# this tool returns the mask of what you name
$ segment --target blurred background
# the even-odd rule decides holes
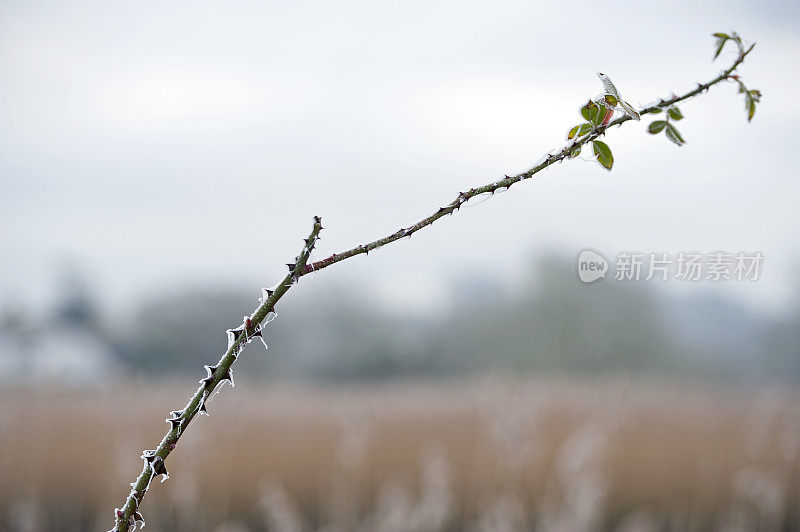
[[[235,366],[235,391],[225,386],[167,460],[172,479],[154,485],[141,507],[150,530],[420,530],[800,530],[800,340],[798,166],[791,137],[799,117],[800,4],[792,1],[631,3],[453,2],[3,2],[0,9],[0,530],[107,530],[142,465],[138,455],[161,439],[169,411],[181,407],[226,346],[225,332],[255,308],[261,287],[280,281],[317,214],[326,226],[315,260],[412,224],[467,189],[531,167],[546,151],[562,147],[584,101],[603,92],[595,71],[609,73],[625,99],[638,107],[712,78],[737,57],[732,45],[712,64],[713,32],[734,30],[758,44],[739,73],[765,96],[751,124],[733,83],[682,104],[684,147],[645,133],[646,120],[607,134],[616,162],[611,173],[584,159],[556,166],[506,193],[478,200],[414,237],[306,277],[278,304],[278,316],[264,331],[269,350],[252,343]],[[615,281],[579,282],[576,256],[589,247],[612,259],[620,252],[761,252],[765,258],[757,281]]]

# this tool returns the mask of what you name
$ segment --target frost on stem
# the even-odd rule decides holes
[[[237,327],[226,331],[228,339],[228,347],[229,351],[236,344],[236,349],[231,353],[236,357],[244,349],[245,345],[251,342],[255,337],[259,337],[266,349],[267,345],[263,337],[263,327],[273,319],[278,314],[271,308],[267,315],[265,322],[254,326],[252,322],[252,318],[247,316],[243,316],[243,323]],[[263,304],[274,291],[262,288],[262,297],[258,300]],[[243,342],[239,342],[241,337],[245,337]]]
[[[199,383],[208,386],[213,382],[214,378],[214,374],[218,366],[216,365],[205,365],[204,367],[207,373],[207,376],[199,381]]]
[[[150,468],[153,477],[160,475],[165,476],[161,480],[162,483],[167,480],[169,476],[164,463],[164,459],[156,454],[156,450],[144,450],[141,457],[143,458]],[[148,485],[146,489],[149,489],[149,482]]]
[[[170,411],[170,417],[165,419],[165,422],[170,424],[172,430],[176,429],[178,430],[177,434],[180,435],[181,431],[182,416],[184,411],[182,410]]]
[[[208,397],[208,392],[204,391],[202,395],[198,404],[197,411],[200,415],[204,415],[208,416],[208,414],[206,406],[206,401]]]
[[[145,462],[145,466],[139,478],[133,483],[122,510],[115,509],[116,522],[114,530],[135,530],[139,521],[144,527],[144,522],[137,510],[143,497],[149,489],[153,479],[160,474],[162,483],[169,477],[164,460],[174,448],[182,432],[191,421],[195,414],[208,415],[207,404],[221,389],[225,380],[234,386],[233,376],[231,366],[243,348],[257,336],[264,342],[263,327],[277,316],[274,307],[276,291],[280,296],[307,271],[306,263],[321,229],[321,219],[315,216],[315,225],[300,254],[289,264],[292,268],[289,276],[271,288],[262,288],[259,307],[249,316],[243,316],[242,325],[227,331],[228,341],[228,349],[216,365],[204,365],[207,375],[199,381],[200,386],[184,409],[171,411],[169,416],[165,421],[172,427],[160,446],[155,450],[144,450],[141,457]]]
[[[202,384],[207,387],[213,383],[215,379],[215,374],[219,366],[217,365],[209,366],[211,365],[205,365],[204,367],[207,373],[207,376],[198,382]],[[232,386],[234,386],[232,371],[229,366],[224,375],[220,377],[219,382],[225,381],[226,380],[230,381]]]
[[[141,522],[141,528],[144,528],[146,524],[144,519],[141,513],[137,511],[135,512],[134,513],[134,522],[133,529],[135,530],[138,523]]]
[[[265,288],[262,287],[262,294],[260,298],[259,299],[259,303],[262,304],[266,303],[269,297],[270,297],[274,294],[274,290]]]
[[[134,511],[134,513],[128,520],[127,524],[130,530],[135,531],[139,523],[141,523],[141,528],[144,528],[146,524],[144,519],[142,515],[139,511]],[[120,509],[116,507],[114,512],[115,516],[115,520],[117,523],[121,522],[124,518],[124,512]]]

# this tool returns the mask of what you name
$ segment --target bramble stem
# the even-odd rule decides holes
[[[155,450],[143,452],[144,465],[141,472],[134,483],[123,507],[115,510],[115,531],[126,532],[141,520],[139,507],[154,477],[161,474],[168,476],[164,462],[175,447],[183,432],[198,412],[205,412],[206,402],[224,380],[232,380],[231,368],[244,347],[256,336],[260,336],[264,320],[277,302],[300,277],[358,255],[366,253],[413,234],[435,222],[446,215],[452,214],[473,197],[510,188],[513,184],[530,178],[554,163],[563,161],[577,148],[605,134],[609,127],[618,126],[633,119],[626,114],[603,126],[599,126],[587,135],[569,144],[553,155],[548,153],[541,161],[526,171],[458,194],[457,198],[431,215],[390,235],[331,256],[311,264],[307,262],[322,229],[321,219],[315,216],[312,230],[295,262],[289,264],[290,272],[273,290],[266,290],[261,303],[240,327],[229,331],[229,346],[215,366],[206,366],[208,376],[200,381],[200,386],[182,411],[173,411],[167,421],[172,426]],[[649,114],[696,96],[729,77],[753,49],[754,43],[746,50],[739,44],[739,55],[732,65],[711,81],[698,84],[697,88],[680,96],[675,96],[639,111],[640,115]]]

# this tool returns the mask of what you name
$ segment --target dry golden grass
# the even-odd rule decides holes
[[[310,530],[326,526],[328,530],[530,529],[721,530],[798,527],[798,449],[800,442],[798,395],[775,388],[747,389],[641,382],[585,381],[561,379],[511,383],[497,380],[449,383],[411,383],[345,387],[261,386],[246,382],[225,390],[209,404],[210,417],[195,420],[166,464],[172,476],[164,485],[155,482],[142,507],[150,530]],[[160,441],[169,410],[182,407],[190,391],[188,382],[164,383],[154,392],[142,385],[109,390],[40,392],[35,388],[5,390],[0,398],[0,530],[104,530],[111,525],[113,508],[120,504],[141,467],[138,453]]]

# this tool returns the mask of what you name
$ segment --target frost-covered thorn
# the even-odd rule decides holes
[[[286,265],[291,273],[292,272],[293,272],[296,266],[296,263],[287,263]]]
[[[322,217],[314,215],[314,221],[319,224],[320,222],[321,224],[321,218]]]
[[[226,380],[230,381],[233,386],[233,382],[234,384],[233,378],[232,371],[229,367],[225,374],[221,377],[220,382]]]
[[[205,365],[204,367],[207,372],[207,376],[199,381],[200,384],[209,385],[214,379],[214,373],[218,366]]]
[[[199,412],[202,414],[208,415],[208,413],[205,400],[202,400],[201,404],[200,402]]]
[[[155,456],[150,464],[153,472],[154,476],[162,475],[169,476],[165,466],[163,458],[159,456]]]
[[[184,412],[184,410],[176,410],[170,412],[170,416],[173,418],[178,418],[182,416]]]
[[[135,511],[133,516],[134,524],[134,525],[139,522],[141,522],[141,528],[145,528],[145,523],[144,519],[142,515],[139,511]]]
[[[244,332],[242,325],[233,329],[229,329],[228,334],[232,337],[234,342],[238,340],[242,335]]]
[[[149,463],[152,461],[156,454],[156,450],[144,450],[142,453],[141,458],[145,460]]]
[[[182,420],[179,418],[168,418],[164,421],[171,424],[171,429],[175,429],[180,427]]]

